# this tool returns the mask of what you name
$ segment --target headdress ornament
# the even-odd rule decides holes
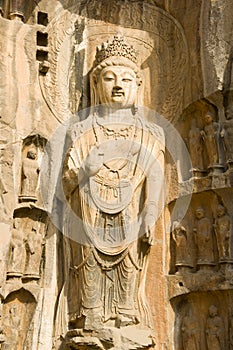
[[[128,45],[125,41],[124,37],[121,35],[115,35],[112,41],[108,41],[103,43],[97,47],[96,52],[95,62],[94,63],[94,67],[98,65],[106,59],[110,57],[117,56],[124,57],[128,59],[134,63],[137,64],[137,55],[136,51],[133,47],[132,45]]]

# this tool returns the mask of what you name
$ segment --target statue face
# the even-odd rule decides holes
[[[197,209],[195,213],[197,218],[200,219],[204,217],[204,211],[201,209]]]
[[[217,210],[217,214],[219,218],[220,217],[224,215],[225,213],[225,208],[221,206],[219,206]]]
[[[100,97],[100,103],[109,107],[117,109],[120,108],[128,108],[134,105],[136,99],[137,89],[136,74],[131,68],[123,66],[108,66],[101,71],[97,87],[99,91]]]
[[[233,105],[231,104],[229,104],[226,109],[225,112],[226,119],[229,120],[233,118]]]
[[[212,123],[213,122],[213,118],[212,115],[207,113],[204,118],[205,122],[207,125]]]
[[[36,153],[34,150],[29,150],[27,154],[27,158],[32,159],[36,159],[37,154]]]

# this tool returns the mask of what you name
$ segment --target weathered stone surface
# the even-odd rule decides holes
[[[173,349],[186,350],[233,349],[232,309],[233,293],[233,235],[232,228],[233,146],[232,142],[233,96],[232,50],[233,44],[233,0],[178,0],[121,0],[113,2],[105,0],[53,0],[27,1],[1,0],[0,5],[0,242],[0,348],[5,349],[51,350],[76,349]],[[165,154],[158,159],[165,174],[152,168],[147,172],[143,164],[142,149],[146,149],[144,163],[155,153],[164,134],[166,147]],[[114,39],[114,35],[123,36],[129,47],[120,43],[116,52],[113,45],[106,56],[107,43],[100,47],[96,63],[96,47]],[[94,65],[112,57],[114,51],[121,58],[91,74]],[[88,225],[94,228],[90,235],[93,244],[88,247],[82,239],[88,231]],[[119,107],[125,97],[129,106],[120,114]],[[83,185],[78,166],[83,167],[87,185]],[[165,204],[158,216],[156,211],[163,198]],[[101,110],[95,106],[107,104],[111,111]],[[92,238],[101,232],[104,237],[101,242]],[[165,198],[155,196],[160,186]],[[136,236],[130,245],[128,240],[131,232]],[[72,213],[82,220],[73,220]]]

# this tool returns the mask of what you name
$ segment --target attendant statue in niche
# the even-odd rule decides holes
[[[183,224],[178,221],[174,221],[172,228],[172,236],[174,241],[176,245],[175,255],[176,255],[175,263],[176,269],[177,267],[178,272],[186,272],[193,268],[192,258],[191,255],[187,229],[185,228]]]
[[[38,183],[39,167],[37,160],[37,151],[35,147],[31,146],[28,150],[26,156],[23,160],[22,165],[22,185],[20,199],[22,201],[36,201],[37,199],[36,192]]]
[[[194,231],[195,239],[197,250],[197,266],[201,269],[205,269],[214,265],[213,239],[212,230],[212,226],[210,221],[209,218],[205,217],[205,212],[203,208],[199,207],[200,208],[197,208],[195,212],[196,220],[196,227],[192,230]]]
[[[215,220],[214,227],[217,240],[217,242],[219,257],[220,262],[229,259],[230,253],[230,240],[231,222],[230,218],[226,211],[225,207],[222,205],[218,205],[217,210],[217,217]]]
[[[29,233],[27,238],[25,242],[27,255],[26,268],[25,267],[24,277],[37,279],[40,278],[40,266],[42,254],[43,244],[43,238],[39,230],[39,225],[40,224],[36,223],[32,226],[31,232]]]
[[[97,51],[93,68],[91,73],[92,111],[87,119],[73,126],[71,132],[72,145],[68,152],[64,163],[63,176],[63,188],[71,208],[79,220],[69,219],[68,230],[75,233],[78,243],[71,244],[71,262],[78,275],[70,282],[71,296],[69,302],[70,326],[91,330],[107,327],[122,327],[132,325],[150,326],[150,315],[144,293],[144,287],[149,249],[153,239],[155,223],[162,210],[164,158],[164,136],[161,128],[144,120],[137,110],[138,89],[141,83],[141,76],[137,63],[135,50],[125,42],[121,36],[115,36],[112,41],[104,43]]]
[[[191,127],[189,133],[189,150],[191,158],[192,164],[192,169],[190,169],[193,173],[193,174],[198,176],[202,175],[203,171],[204,171],[203,164],[203,142],[201,134],[201,130],[197,127],[197,123],[195,119],[193,119],[191,123]]]
[[[227,105],[225,109],[225,114],[226,120],[227,121],[223,122],[221,133],[221,136],[223,139],[226,152],[226,161],[229,168],[233,167],[233,104],[232,100],[233,96],[231,95],[227,97]]]
[[[19,218],[14,218],[12,233],[12,235],[10,245],[10,253],[8,270],[7,274],[8,276],[17,277],[21,277],[23,274],[25,266],[26,257],[25,240],[24,233],[21,228],[20,225],[21,219]]]
[[[181,326],[182,342],[183,350],[201,350],[200,343],[201,339],[199,322],[195,315],[193,313],[192,308],[190,308],[187,313],[185,317],[183,318]]]
[[[224,350],[225,348],[224,335],[224,327],[223,322],[221,318],[218,314],[218,310],[216,306],[212,304],[209,308],[209,315],[207,319],[206,326],[206,335],[207,349],[210,350]]]
[[[209,110],[205,115],[204,118],[204,128],[201,132],[205,146],[207,156],[208,160],[208,167],[211,171],[212,170],[219,167],[219,154],[218,143],[219,131],[219,127],[218,123],[214,122],[213,115]]]

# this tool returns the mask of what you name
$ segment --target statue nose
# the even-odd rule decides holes
[[[113,89],[113,90],[117,92],[122,90],[123,89],[121,85],[117,84],[116,84]]]
[[[115,82],[115,88],[121,89],[122,87],[122,82],[120,78],[116,77]]]

